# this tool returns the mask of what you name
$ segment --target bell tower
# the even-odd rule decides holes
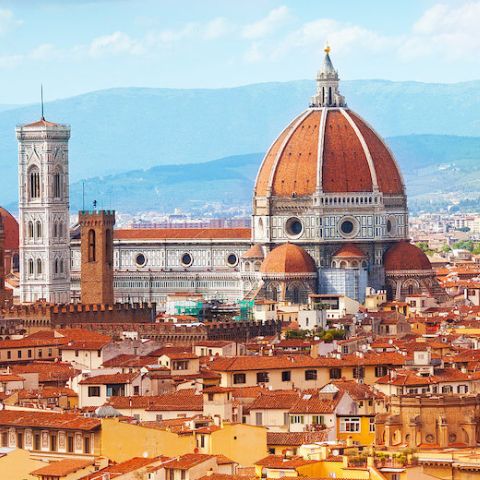
[[[79,218],[81,241],[81,302],[84,304],[99,304],[112,305],[114,302],[114,295],[113,280],[114,276],[113,259],[113,230],[115,222],[115,211],[99,210],[101,211],[79,211]]]
[[[19,169],[20,282],[20,302],[34,302],[42,298],[53,303],[70,303],[70,252],[69,217],[68,143],[71,127],[46,121],[43,115],[39,121],[30,124],[18,126],[16,132],[18,143]]]

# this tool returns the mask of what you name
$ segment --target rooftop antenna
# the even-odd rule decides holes
[[[82,181],[82,211],[85,211],[85,181]]]
[[[43,90],[43,84],[41,84],[41,120],[45,120],[44,113],[44,107]]]

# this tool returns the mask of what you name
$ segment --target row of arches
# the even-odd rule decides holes
[[[28,221],[27,226],[27,238],[30,240],[37,240],[43,238],[43,226],[42,221],[38,220],[36,221]],[[55,221],[53,224],[53,229],[52,233],[54,238],[64,238],[66,229],[64,222],[60,221]]]
[[[40,177],[40,169],[36,166],[32,166],[28,172],[28,196],[29,200],[40,199],[42,191],[42,187]],[[59,166],[52,176],[51,187],[51,195],[56,199],[62,199],[64,192],[64,176],[62,171]]]
[[[28,261],[28,275],[31,277],[39,277],[43,275],[44,271],[44,261],[40,258],[35,259],[31,258]],[[56,275],[61,275],[65,273],[66,269],[65,263],[63,259],[56,258],[53,262],[53,273]]]

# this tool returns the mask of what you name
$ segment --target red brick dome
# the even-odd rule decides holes
[[[315,263],[312,257],[302,248],[296,245],[289,243],[285,243],[275,248],[267,254],[266,258],[262,263],[260,270],[263,273],[316,273],[316,268]]]
[[[379,191],[387,195],[404,195],[404,188],[401,175],[393,155],[378,134],[359,116],[347,108],[314,107],[308,109],[294,120],[280,135],[267,152],[258,174],[255,189],[255,196],[273,196],[286,197],[311,195],[316,192],[318,185],[323,193],[346,193]]]
[[[334,257],[347,258],[364,258],[367,256],[366,255],[360,248],[353,244],[345,244],[332,256]]]
[[[19,226],[17,220],[4,208],[0,207],[0,216],[2,217],[5,240],[4,244],[5,250],[18,250],[19,246]]]
[[[427,256],[421,249],[407,241],[401,241],[390,247],[384,255],[384,265],[385,271],[420,270],[431,270],[432,268],[431,264]]]

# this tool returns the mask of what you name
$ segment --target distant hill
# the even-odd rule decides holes
[[[172,211],[176,207],[193,212],[207,204],[223,204],[225,208],[245,206],[250,209],[253,185],[263,154],[253,154],[232,156],[204,163],[158,166],[143,170],[134,170],[124,173],[92,178],[85,182],[86,198],[98,200],[100,206],[126,212],[153,210],[160,211]],[[442,203],[453,193],[468,198],[480,198],[480,137],[467,137],[428,135],[411,135],[386,139],[396,156],[405,178],[411,207],[424,207],[433,200]],[[71,186],[72,210],[81,209],[82,183],[78,182]]]
[[[283,83],[266,83],[226,89],[195,89],[187,90],[131,88],[104,90],[48,103],[46,107],[47,119],[72,124],[72,137],[70,143],[70,166],[72,183],[84,178],[115,174],[141,168],[146,169],[162,165],[189,164],[204,162],[210,159],[265,151],[281,130],[294,116],[306,107],[314,89],[313,81],[295,81]],[[430,134],[480,136],[480,81],[454,84],[427,84],[411,82],[392,82],[380,80],[342,82],[342,89],[350,106],[370,122],[384,136]],[[27,106],[16,108],[0,107],[0,166],[3,178],[0,193],[0,204],[15,202],[17,195],[17,161],[14,128],[16,124],[34,120],[39,117],[38,106]]]

